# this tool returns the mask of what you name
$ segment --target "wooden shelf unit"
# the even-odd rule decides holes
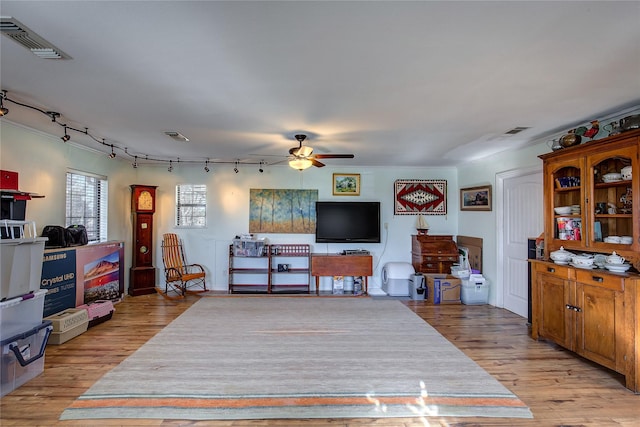
[[[234,245],[229,246],[229,280],[228,289],[229,293],[310,293],[310,246],[306,244],[268,244],[262,256],[240,256],[234,254]],[[286,271],[279,271],[278,264],[287,265]]]
[[[274,244],[269,246],[270,262],[270,280],[269,293],[310,293],[310,246],[306,244]],[[283,265],[287,265],[286,270],[278,267]]]

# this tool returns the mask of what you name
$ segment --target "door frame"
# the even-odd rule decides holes
[[[530,167],[513,169],[496,174],[496,192],[495,196],[496,202],[496,229],[497,233],[496,240],[496,267],[498,264],[497,259],[504,259],[504,243],[503,245],[504,234],[503,227],[499,226],[504,223],[505,212],[504,195],[504,181],[508,179],[531,175],[539,173],[543,173],[542,163],[538,166],[534,166]],[[496,274],[497,278],[496,295],[496,306],[504,309],[504,277],[502,268],[497,268]]]

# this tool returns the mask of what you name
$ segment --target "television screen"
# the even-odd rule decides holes
[[[316,242],[321,243],[380,243],[380,202],[316,202]]]

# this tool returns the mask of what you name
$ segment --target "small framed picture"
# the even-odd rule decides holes
[[[491,184],[486,186],[481,186],[465,188],[460,188],[460,209],[463,211],[491,211],[492,209]]]
[[[333,195],[358,196],[360,195],[360,174],[355,174],[333,173]]]

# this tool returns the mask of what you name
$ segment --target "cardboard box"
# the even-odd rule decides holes
[[[461,304],[461,290],[462,284],[460,279],[450,275],[439,274],[433,275],[426,274],[426,292],[425,299],[426,303],[435,305],[440,304]]]

